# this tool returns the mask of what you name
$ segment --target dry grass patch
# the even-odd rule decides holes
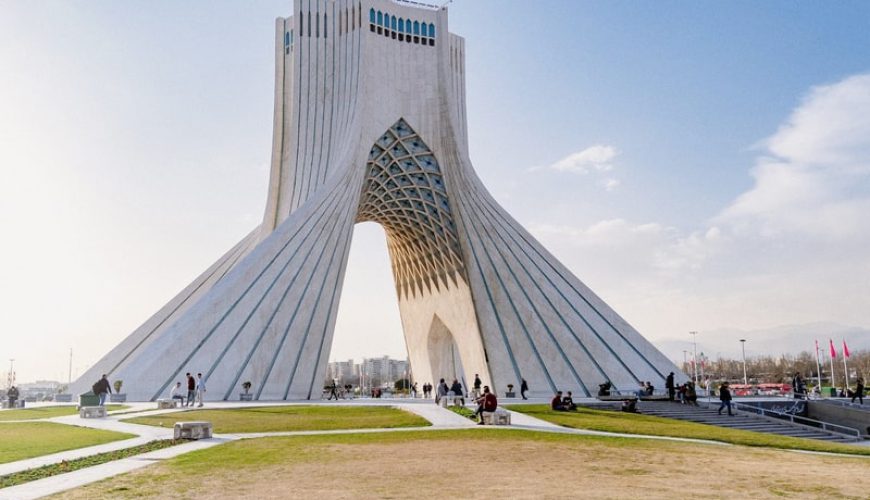
[[[239,441],[192,453],[104,482],[71,491],[54,498],[75,499],[108,498],[413,498],[627,498],[642,495],[646,498],[778,498],[784,495],[805,498],[865,498],[870,484],[867,458],[823,456],[743,447],[582,436],[495,429],[464,430],[270,438]],[[797,480],[785,471],[807,471]],[[851,481],[831,481],[836,477],[849,477]],[[722,489],[722,478],[728,478],[728,488]]]

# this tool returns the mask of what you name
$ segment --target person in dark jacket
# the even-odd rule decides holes
[[[9,408],[11,409],[16,407],[16,403],[19,397],[19,390],[15,386],[11,386],[7,392],[7,396],[9,404]]]
[[[187,388],[188,390],[187,395],[187,399],[188,403],[187,406],[193,406],[195,402],[196,388],[196,382],[193,376],[192,376],[190,372],[186,373],[187,379]]]
[[[99,396],[99,405],[104,406],[108,394],[111,393],[111,388],[106,374],[103,374],[101,378],[92,388],[95,394]]]
[[[465,407],[465,400],[462,386],[460,382],[455,378],[449,390],[454,393],[455,397],[460,398],[461,405]]]
[[[525,394],[529,389],[527,381],[523,378],[521,381],[521,388],[520,386],[521,395],[522,399],[527,400],[526,394]]]
[[[859,377],[856,381],[856,390],[851,400],[852,403],[854,403],[856,398],[859,399],[859,403],[863,406],[863,398],[865,387],[863,378]]]
[[[483,412],[494,412],[497,408],[497,399],[495,395],[491,393],[488,386],[483,386],[483,395],[476,399],[478,406],[475,414],[479,419],[478,424],[482,426],[484,422],[483,417]]]
[[[718,410],[718,414],[721,415],[723,409],[727,407],[729,416],[733,416],[731,404],[732,397],[730,391],[728,381],[722,383],[720,387],[719,393],[721,404]]]
[[[556,391],[556,392],[550,404],[551,410],[558,411],[568,411],[565,407],[562,402],[562,391]]]
[[[665,387],[667,388],[669,401],[673,402],[675,398],[676,389],[674,381],[674,373],[670,372],[666,379]]]

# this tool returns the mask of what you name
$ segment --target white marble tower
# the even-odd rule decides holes
[[[71,390],[84,393],[103,372],[123,381],[131,400],[152,400],[163,396],[187,371],[206,375],[209,400],[235,399],[243,382],[252,381],[255,400],[319,399],[329,354],[354,223],[374,220],[386,231],[405,338],[415,380],[422,383],[455,376],[469,381],[477,372],[498,394],[525,378],[535,396],[548,396],[556,389],[573,391],[579,396],[594,395],[598,384],[609,381],[618,389],[633,390],[640,379],[661,386],[666,375],[677,368],[548,252],[497,204],[478,179],[469,160],[465,108],[465,39],[448,32],[448,9],[410,1],[388,0],[298,0],[292,17],[277,19],[274,130],[271,178],[263,222],[79,379]]]

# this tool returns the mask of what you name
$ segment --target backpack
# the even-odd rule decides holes
[[[95,395],[99,394],[100,387],[100,383],[98,380],[92,387],[92,391]]]

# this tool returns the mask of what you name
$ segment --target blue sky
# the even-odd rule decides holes
[[[466,37],[469,135],[474,166],[495,197],[580,277],[653,341],[728,328],[761,329],[819,321],[870,328],[870,76],[870,5],[866,2],[618,2],[457,0],[450,5],[450,30]],[[0,1],[0,192],[2,338],[0,360],[15,357],[20,379],[64,378],[68,348],[76,350],[74,372],[97,359],[259,222],[264,207],[271,142],[274,18],[291,13],[291,2],[6,1]],[[357,226],[332,358],[404,353],[383,235],[375,225]]]

